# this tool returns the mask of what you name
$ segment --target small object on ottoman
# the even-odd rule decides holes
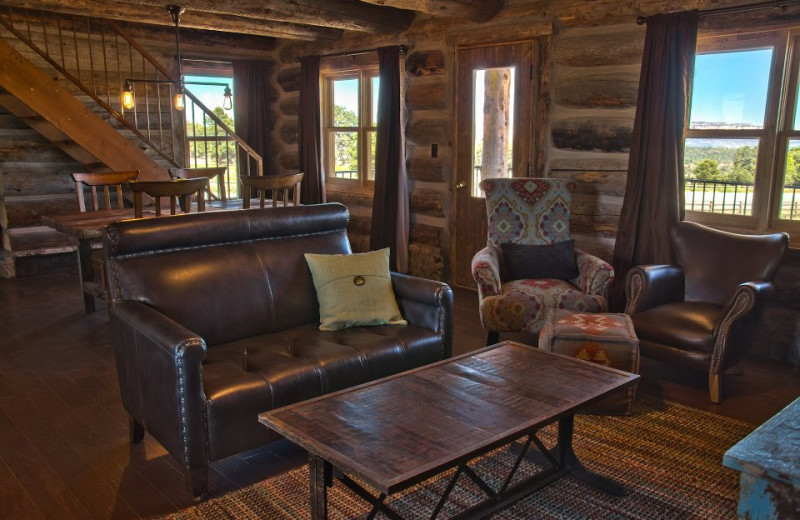
[[[639,372],[639,343],[629,316],[625,314],[609,313],[577,313],[567,310],[557,309],[549,312],[539,338],[539,346],[541,350],[558,353],[634,373]],[[637,386],[635,384],[601,400],[586,410],[592,413],[602,414],[631,415]]]

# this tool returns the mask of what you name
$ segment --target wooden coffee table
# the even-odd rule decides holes
[[[576,412],[616,390],[634,383],[639,376],[512,342],[503,343],[383,379],[260,414],[259,421],[309,451],[312,519],[327,519],[327,488],[333,484],[333,476],[374,506],[370,518],[379,510],[392,519],[402,518],[384,502],[388,496],[452,468],[457,468],[431,519],[436,517],[458,478],[465,476],[476,482],[488,495],[487,500],[459,514],[456,518],[483,518],[568,473],[614,495],[625,493],[619,484],[587,471],[577,459],[572,449],[573,418]],[[546,466],[542,471],[512,486],[510,475],[502,489],[493,491],[468,464],[472,459],[518,439],[524,440],[514,469],[533,449]],[[539,428],[558,421],[558,444],[550,450],[535,436]],[[363,482],[381,493],[377,497],[358,482]]]

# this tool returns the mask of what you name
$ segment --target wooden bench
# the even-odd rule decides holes
[[[29,271],[34,270],[32,260],[38,257],[52,257],[50,262],[40,258],[40,263],[49,265],[52,269],[54,255],[77,254],[77,242],[75,238],[46,226],[30,226],[10,229],[5,231],[4,256],[2,274],[3,278],[12,278],[20,274],[37,274]],[[74,259],[67,262],[58,262],[64,266],[75,267]]]

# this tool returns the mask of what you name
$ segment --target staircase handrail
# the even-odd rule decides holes
[[[204,113],[209,117],[236,141],[238,145],[245,149],[245,151],[257,161],[258,167],[258,175],[263,175],[263,159],[258,152],[257,152],[240,137],[219,117],[199,100],[195,95],[188,90],[184,90],[185,95],[191,99],[195,104],[199,106]]]
[[[74,34],[77,77],[66,68],[66,63],[60,63],[49,53],[49,49],[43,49],[30,38],[31,30],[31,19],[40,14],[36,23],[41,23],[45,46],[48,46],[48,36],[44,11],[33,9],[24,9],[24,14],[14,15],[12,7],[8,6],[8,19],[0,14],[0,24],[31,49],[129,130],[151,149],[166,161],[176,167],[183,167],[183,162],[189,158],[187,147],[184,158],[177,158],[174,142],[165,148],[162,139],[162,145],[158,145],[149,137],[151,120],[148,111],[146,119],[148,136],[139,127],[137,111],[133,112],[133,122],[126,118],[125,113],[115,109],[110,103],[111,95],[109,72],[116,73],[120,82],[124,79],[135,81],[151,81],[143,65],[144,79],[122,76],[123,68],[109,71],[105,51],[107,33],[115,38],[119,37],[138,53],[136,61],[143,60],[149,65],[156,78],[160,75],[170,83],[178,85],[182,78],[177,78],[124,30],[116,21],[72,15],[72,30]],[[93,20],[109,27],[111,32],[98,31],[102,38],[103,48],[102,66],[98,66],[97,72],[105,74],[106,81],[105,85],[107,102],[101,98],[102,93],[84,83],[81,74],[77,34],[80,34],[75,27],[76,18],[86,22],[86,33],[87,41],[95,34],[91,28]],[[263,158],[249,145],[191,92],[184,88],[184,93],[202,113],[226,133],[225,140],[231,140],[256,162],[259,175],[263,175]],[[55,22],[58,29],[58,43],[62,50],[61,57],[64,61],[63,44],[70,41],[70,36],[62,37],[62,18],[56,13],[47,13],[47,17]],[[187,138],[185,117],[175,117],[169,108],[168,119],[174,135],[174,124],[184,125],[179,134]],[[27,26],[29,37],[13,26],[15,18],[21,18]],[[95,57],[92,53],[92,46],[90,41],[88,57],[93,75],[95,70]],[[130,72],[124,73],[133,75],[133,52],[129,51],[128,55],[131,62]],[[161,93],[156,93],[159,105],[158,113],[162,113],[160,97]],[[119,44],[117,43],[117,62],[119,66]],[[161,114],[157,119],[161,123]],[[168,153],[166,148],[171,148]]]
[[[143,141],[153,150],[166,160],[175,166],[182,166],[171,157],[142,133],[119,112],[102,100],[98,95],[55,60],[46,52],[20,32],[11,24],[4,19],[4,17],[0,16],[0,23],[16,37],[37,53],[60,73],[76,86],[89,96],[105,110]]]

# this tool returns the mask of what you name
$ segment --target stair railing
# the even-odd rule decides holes
[[[238,192],[238,174],[263,174],[263,159],[227,125],[189,91],[185,90],[188,102],[183,113],[173,109],[172,100],[178,80],[163,65],[124,31],[116,22],[75,15],[65,15],[37,10],[6,7],[0,14],[0,25],[73,84],[84,94],[141,141],[165,163],[165,167],[183,167],[228,166],[226,182],[232,195]],[[136,102],[134,108],[127,111],[121,104],[121,93],[129,79]],[[199,140],[206,145],[200,149],[195,143]],[[202,119],[201,127],[195,125],[198,118]],[[209,127],[213,127],[213,135],[207,135]],[[202,126],[202,136],[197,133]]]

